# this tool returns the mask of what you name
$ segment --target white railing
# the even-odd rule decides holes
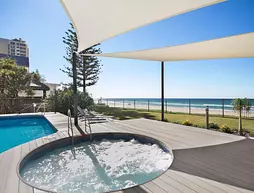
[[[45,101],[44,103],[40,103],[40,105],[38,107],[36,111],[37,113],[41,108],[43,104],[43,112],[45,116],[45,114],[46,109],[45,111],[46,107]]]
[[[34,111],[34,114],[36,112],[35,107],[36,107],[36,103],[32,103],[32,104],[22,109],[21,109],[19,113],[21,113],[25,110],[31,107],[33,107]]]
[[[85,131],[88,135],[89,133],[90,141],[92,141],[92,132],[90,124],[89,115],[89,114],[87,109],[84,110],[82,109],[78,106],[77,109],[79,112],[79,114],[83,120],[85,125]],[[87,126],[89,130],[89,132],[87,132],[87,131]]]

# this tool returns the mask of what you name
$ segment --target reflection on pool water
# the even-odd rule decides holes
[[[21,169],[20,174],[27,183],[40,188],[64,193],[69,192],[82,192],[89,193],[113,191],[130,187],[144,183],[157,177],[167,170],[173,161],[173,157],[171,153],[165,152],[156,144],[142,144],[133,139],[128,141],[118,140],[106,140],[90,142],[83,142],[78,144],[73,147],[69,146],[51,151],[38,158],[32,160]]]

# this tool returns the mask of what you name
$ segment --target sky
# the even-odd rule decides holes
[[[101,48],[104,53],[111,52],[128,51],[163,47],[183,44],[250,32],[254,32],[254,0],[228,0],[228,1],[190,12],[177,16],[146,26],[139,28],[101,43]],[[61,5],[59,0],[0,0],[0,37],[9,39],[14,38],[21,38],[25,40],[29,46],[30,66],[31,71],[38,69],[46,78],[47,82],[58,83],[62,82],[67,83],[72,80],[59,70],[65,65],[68,65],[63,57],[65,54],[65,46],[61,40],[69,26],[69,19]],[[246,59],[234,59],[169,62],[165,63],[165,98],[226,98],[245,97],[254,98],[254,58]],[[87,90],[96,98],[100,97],[107,98],[159,98],[161,93],[160,80],[160,63],[147,61],[124,59],[100,58],[102,65],[102,71],[99,77],[98,83]]]

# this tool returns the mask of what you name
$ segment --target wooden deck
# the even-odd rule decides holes
[[[218,132],[167,123],[144,119],[134,119],[136,120],[118,121],[92,125],[93,132],[127,132],[143,134],[156,138],[166,143],[173,149],[174,157],[173,163],[169,170],[162,176],[152,181],[141,186],[117,192],[118,193],[164,193],[168,192],[177,193],[192,193],[196,192],[205,193],[211,192],[218,193],[237,193],[254,192],[254,140]],[[60,114],[48,113],[44,116],[59,130],[55,134],[28,142],[0,154],[0,193],[42,193],[44,192],[31,188],[20,181],[16,173],[17,164],[22,157],[35,148],[44,144],[67,136],[67,116]],[[75,134],[80,134],[76,129]]]

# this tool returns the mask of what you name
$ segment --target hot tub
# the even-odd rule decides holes
[[[153,138],[142,135],[126,133],[94,133],[92,142],[89,141],[89,136],[78,136],[74,138],[74,145],[72,145],[72,138],[67,138],[61,139],[44,145],[31,152],[22,159],[18,166],[18,174],[23,182],[33,187],[44,191],[65,193],[69,192],[86,193],[95,193],[116,191],[132,187],[143,184],[158,177],[168,170],[173,160],[173,154],[169,147],[165,144]]]

